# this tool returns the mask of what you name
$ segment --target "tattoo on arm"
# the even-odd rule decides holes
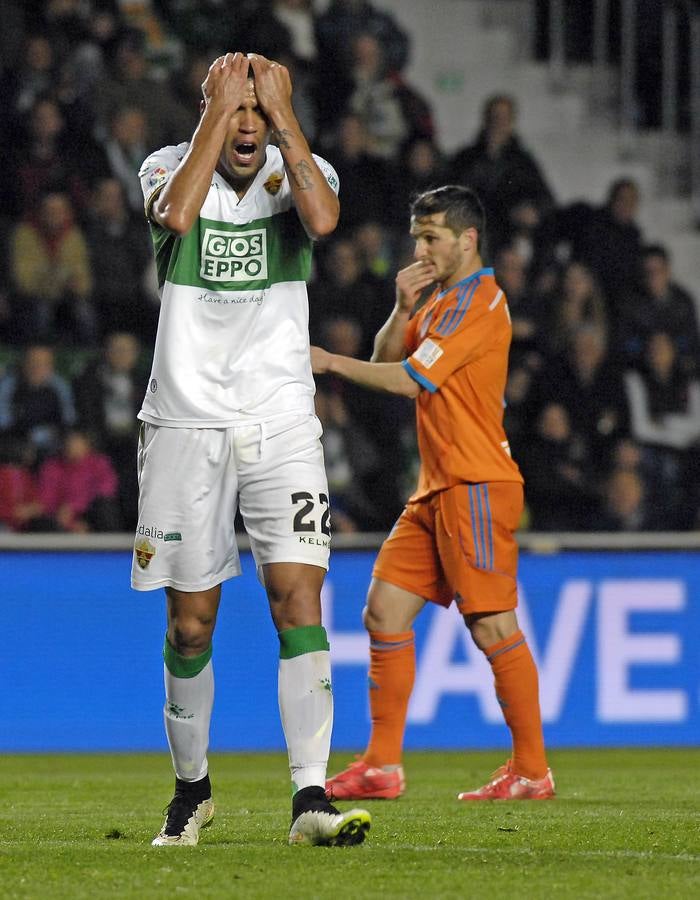
[[[290,147],[290,143],[289,138],[293,133],[288,129],[281,129],[276,131],[275,135],[278,145],[280,149],[287,149]]]
[[[313,188],[312,171],[310,164],[306,160],[302,160],[293,168],[293,174],[296,184],[300,190],[310,190]]]

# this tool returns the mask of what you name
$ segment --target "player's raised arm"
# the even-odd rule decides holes
[[[251,53],[248,57],[254,71],[256,95],[261,108],[270,123],[270,128],[282,155],[288,175],[297,211],[309,235],[316,238],[332,233],[337,225],[339,214],[338,198],[316,163],[292,107],[292,88],[290,76],[287,68],[258,54]]]
[[[426,259],[421,259],[399,271],[396,277],[396,299],[394,307],[389,317],[375,337],[372,358],[372,362],[397,362],[404,358],[404,340],[407,326],[412,312],[423,290],[436,279],[435,265]]]
[[[236,52],[218,58],[212,63],[202,87],[204,106],[201,117],[184,158],[152,205],[150,215],[154,221],[176,234],[183,235],[189,231],[196,221],[210,187],[212,176],[218,161],[231,117],[238,108],[246,93],[249,62],[244,53]]]

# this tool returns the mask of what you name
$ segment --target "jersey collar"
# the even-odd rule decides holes
[[[474,280],[479,278],[482,276],[494,276],[494,269],[491,267],[484,267],[456,283],[449,288],[439,292],[438,299],[442,299],[447,294],[456,288],[465,286],[469,284]]]

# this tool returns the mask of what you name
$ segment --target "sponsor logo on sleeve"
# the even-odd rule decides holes
[[[147,183],[150,188],[155,188],[163,184],[168,179],[168,172],[164,167],[160,166],[151,171],[148,177]]]
[[[139,170],[138,175],[139,178],[143,177],[146,173],[153,165],[155,161],[154,157],[149,157],[144,161]]]
[[[328,183],[331,188],[337,193],[339,188],[339,183],[337,175],[332,166],[324,160],[318,158],[314,158]]]
[[[207,228],[202,239],[200,276],[205,280],[223,282],[242,282],[267,278],[267,264],[266,233],[264,229],[250,230],[241,232],[223,231]]]
[[[436,343],[432,339],[428,338],[423,341],[412,357],[422,364],[427,369],[431,368],[444,353],[443,349]]]

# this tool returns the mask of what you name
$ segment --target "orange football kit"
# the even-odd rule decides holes
[[[517,607],[516,575],[518,550],[514,535],[523,511],[523,478],[511,455],[502,424],[511,327],[506,298],[494,279],[493,270],[485,267],[446,291],[436,291],[408,324],[405,369],[424,389],[416,400],[418,441],[421,463],[418,487],[379,553],[372,575],[443,606],[456,602],[462,614],[505,611]]]
[[[448,290],[435,292],[408,324],[404,369],[424,388],[417,399],[417,428],[421,464],[418,487],[378,554],[372,576],[445,607],[455,600],[462,615],[512,611],[517,605],[517,545],[514,534],[523,511],[523,478],[512,458],[502,424],[511,324],[505,295],[497,285],[492,268],[483,268]],[[415,632],[388,634],[370,631],[369,689],[372,729],[364,757],[327,784],[336,798],[397,797],[403,792],[402,747],[408,704],[415,677]],[[539,708],[537,671],[523,633],[519,631],[483,650],[494,673],[495,690],[513,739],[512,759],[483,790],[460,795],[460,799],[539,798],[552,797],[554,790],[546,760]]]

